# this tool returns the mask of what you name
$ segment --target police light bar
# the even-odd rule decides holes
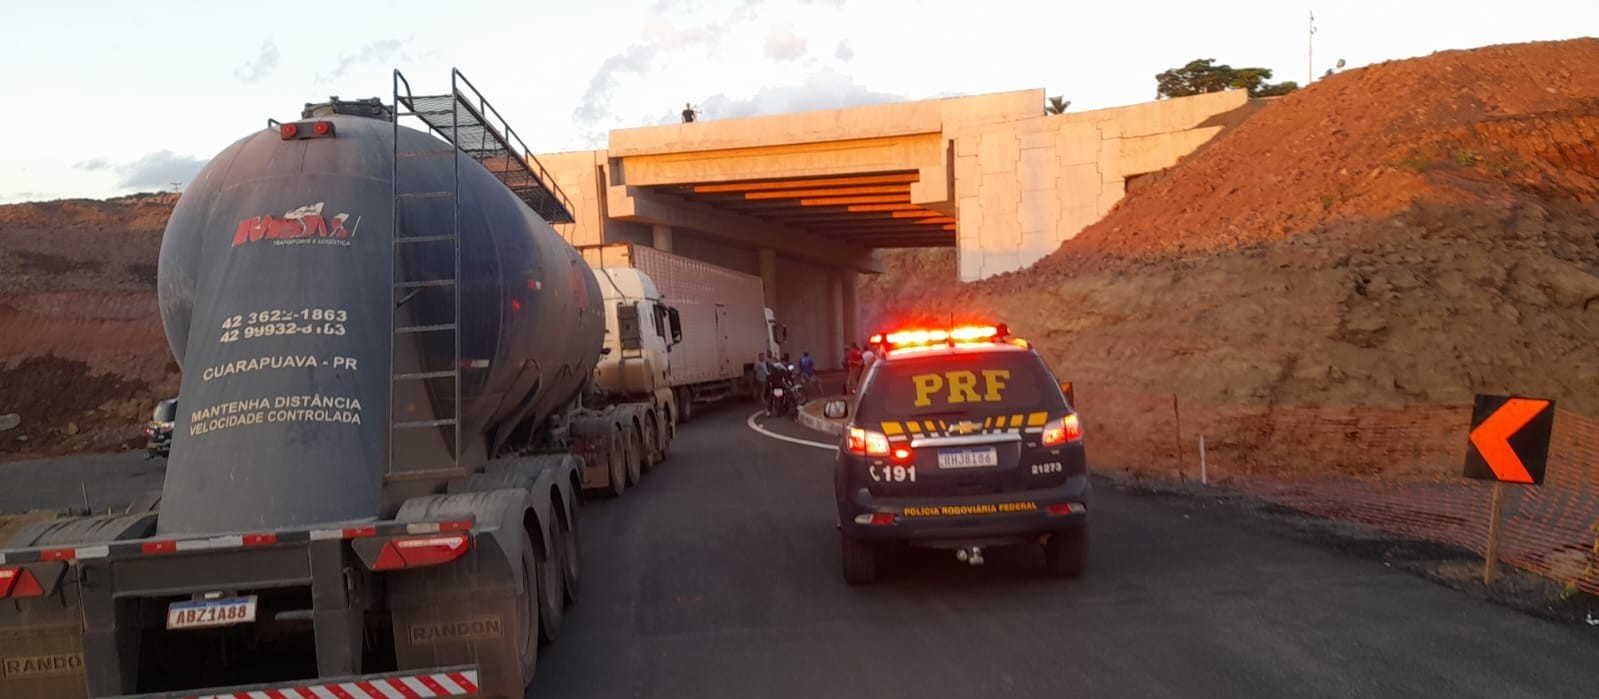
[[[946,329],[910,329],[875,334],[870,337],[871,344],[883,344],[888,346],[890,350],[946,345],[990,343],[997,342],[1012,342],[1021,346],[1026,346],[1022,341],[1010,339],[1010,332],[1005,324],[978,326],[963,326]]]

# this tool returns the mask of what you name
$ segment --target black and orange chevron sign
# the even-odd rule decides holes
[[[1477,395],[1476,399],[1465,467],[1465,477],[1511,483],[1542,485],[1544,479],[1555,412],[1552,400],[1503,396]]]

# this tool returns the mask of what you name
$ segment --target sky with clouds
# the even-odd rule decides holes
[[[106,0],[15,4],[0,25],[0,87],[9,103],[0,132],[0,203],[66,197],[104,197],[186,183],[213,154],[274,118],[295,118],[303,104],[332,96],[389,98],[391,69],[401,68],[419,94],[447,90],[450,67],[458,67],[480,87],[536,152],[602,147],[609,129],[673,122],[688,102],[707,120],[1041,87],[1070,99],[1073,112],[1153,99],[1156,73],[1196,58],[1275,69],[1277,80],[1306,80],[1308,11],[1316,11],[1315,73],[1343,58],[1350,67],[1458,48],[1599,34],[1599,0],[1346,0],[1308,5],[1270,0],[1082,3],[1058,0],[596,0],[592,2],[513,1],[278,3]]]

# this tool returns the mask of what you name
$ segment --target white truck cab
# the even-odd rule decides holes
[[[638,396],[653,394],[659,391],[671,392],[669,348],[681,340],[681,325],[676,312],[661,301],[656,285],[646,274],[634,268],[603,268],[594,270],[599,279],[606,316],[605,352],[596,369],[596,380],[604,390],[616,394]]]

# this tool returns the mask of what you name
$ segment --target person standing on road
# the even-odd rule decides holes
[[[857,391],[864,364],[864,356],[858,344],[859,343],[851,343],[847,356],[847,376],[846,393],[853,394]]]
[[[863,382],[865,378],[869,373],[870,369],[877,359],[877,355],[873,350],[869,343],[862,353],[862,362],[861,379]]]
[[[770,370],[767,352],[761,352],[754,367],[754,376],[756,387],[757,385],[764,394]]]
[[[808,351],[804,351],[799,361],[798,369],[803,383],[808,392],[815,390],[814,397],[821,398],[823,391],[815,371],[815,362]]]

